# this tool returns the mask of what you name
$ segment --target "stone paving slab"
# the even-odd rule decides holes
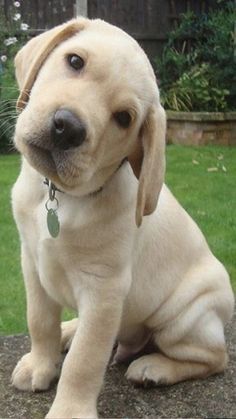
[[[105,378],[105,382],[99,400],[99,416],[107,418],[180,418],[236,418],[236,315],[233,321],[226,327],[226,333],[230,359],[228,367],[224,374],[217,375],[204,380],[197,380],[180,383],[170,387],[163,387],[147,389],[136,388],[125,379],[124,374],[127,367],[123,365],[109,367]],[[43,418],[49,409],[55,394],[55,386],[48,392],[30,394],[16,390],[10,384],[11,373],[17,361],[24,353],[28,351],[30,346],[29,337],[24,335],[15,335],[17,336],[0,337],[0,418],[29,419],[36,419]]]

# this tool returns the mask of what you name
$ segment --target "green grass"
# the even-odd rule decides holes
[[[9,156],[0,156],[0,286],[1,290],[0,311],[0,327],[1,333],[7,333],[20,332],[22,329],[25,330],[25,297],[20,267],[20,248],[17,231],[13,220],[11,208],[10,195],[10,191],[19,171],[20,163],[19,156],[15,155]]]
[[[236,291],[236,219],[235,215],[236,195],[236,148],[224,147],[203,147],[197,148],[174,146],[169,146],[167,154],[167,172],[166,181],[177,198],[188,212],[198,224],[206,237],[209,245],[217,258],[224,263],[230,275],[233,287]],[[207,171],[212,168],[218,171]]]
[[[166,182],[183,206],[197,222],[207,238],[208,242],[214,253],[225,265],[230,273],[233,286],[236,291],[236,222],[235,218],[236,190],[236,148],[209,147],[199,148],[173,146],[167,146],[167,169]],[[25,307],[25,295],[20,265],[20,249],[17,231],[12,217],[10,199],[10,191],[19,171],[20,159],[17,155],[0,156],[0,282],[1,291],[0,314],[0,329],[2,334],[26,332]],[[209,168],[216,168],[217,171],[208,171]],[[65,317],[70,317],[70,313],[66,312]]]

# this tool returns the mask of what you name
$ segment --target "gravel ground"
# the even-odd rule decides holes
[[[204,380],[198,380],[180,383],[170,387],[163,387],[148,389],[136,388],[126,381],[124,375],[126,367],[122,365],[109,367],[106,375],[105,382],[99,400],[99,416],[107,418],[145,418],[149,417],[156,418],[236,418],[236,316],[226,329],[226,333],[230,359],[228,367],[224,374],[217,375]],[[0,418],[29,419],[43,418],[49,409],[55,394],[55,386],[47,392],[32,394],[18,391],[10,385],[11,373],[17,361],[29,348],[29,337],[24,335],[0,337]]]

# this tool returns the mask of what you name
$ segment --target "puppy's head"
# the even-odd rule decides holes
[[[31,40],[20,50],[15,59],[16,75],[21,91],[17,106],[22,111],[16,124],[15,137],[16,146],[34,168],[44,176],[48,177],[61,189],[72,194],[81,195],[96,191],[116,170],[123,159],[127,156],[139,183],[136,216],[137,225],[141,224],[142,216],[152,213],[156,206],[159,193],[163,183],[165,164],[164,152],[165,146],[165,113],[159,102],[159,94],[151,66],[146,56],[135,40],[121,30],[100,20],[90,20],[80,18],[57,27]]]

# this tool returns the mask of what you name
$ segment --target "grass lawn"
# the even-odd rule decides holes
[[[166,181],[171,190],[189,213],[197,222],[206,236],[209,244],[215,254],[225,265],[230,273],[233,286],[236,291],[236,220],[235,215],[236,193],[236,148],[208,147],[198,148],[174,146],[167,146],[167,170]],[[16,155],[0,156],[0,284],[1,293],[0,314],[0,328],[1,334],[8,334],[26,332],[25,307],[25,295],[20,266],[20,249],[17,231],[11,214],[10,191],[19,171],[20,165],[20,158]],[[68,312],[64,316],[69,317]]]

